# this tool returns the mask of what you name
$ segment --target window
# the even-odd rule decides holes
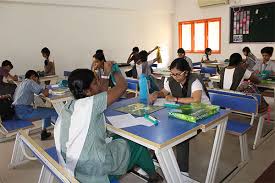
[[[212,18],[214,19],[209,19],[199,20],[189,21],[179,22],[179,47],[181,47],[187,51],[185,52],[194,53],[204,53],[205,48],[209,47],[210,48],[211,48],[213,53],[220,53],[221,47],[221,18]]]

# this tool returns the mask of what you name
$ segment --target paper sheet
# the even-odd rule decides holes
[[[119,128],[125,128],[140,125],[146,126],[148,127],[153,126],[153,123],[152,123],[148,121],[143,117],[140,117],[136,118],[130,114],[123,114],[125,115],[120,115],[107,117],[108,120],[114,127]]]
[[[166,104],[175,104],[175,102],[171,102],[166,100],[167,99],[162,98],[158,98],[154,103],[153,105],[156,106],[164,106]]]

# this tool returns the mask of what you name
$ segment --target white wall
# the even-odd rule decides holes
[[[260,50],[265,46],[274,46],[275,48],[275,43],[252,43],[246,44],[248,43],[236,44],[229,44],[229,30],[230,24],[229,7],[234,5],[233,4],[227,5],[222,5],[200,8],[197,3],[197,0],[176,0],[176,9],[174,26],[174,57],[176,54],[176,50],[178,47],[178,22],[183,21],[203,19],[210,18],[222,17],[221,32],[222,36],[221,45],[221,54],[215,55],[211,58],[223,59],[228,58],[232,53],[237,52],[241,53],[243,47],[248,46],[250,47],[252,51],[257,57],[261,58]],[[241,4],[261,3],[264,0],[240,0]],[[187,54],[192,58],[193,62],[197,62],[201,60],[201,54]],[[275,53],[272,58],[275,58]]]
[[[71,70],[75,68],[86,67],[90,67],[90,60],[93,53],[99,48],[103,49],[106,55],[107,59],[114,60],[118,62],[126,62],[133,46],[138,46],[143,49],[150,50],[156,45],[160,45],[163,50],[163,61],[168,62],[172,54],[173,40],[172,32],[173,10],[174,6],[173,1],[167,0],[142,0],[138,1],[132,0],[84,0],[80,3],[76,0],[65,1],[41,0],[34,1],[28,0],[24,0],[12,1],[9,0],[5,1],[0,1],[0,17],[1,27],[0,38],[1,42],[0,47],[0,60],[8,59],[12,61],[15,67],[13,72],[20,74],[24,74],[28,69],[43,70],[43,59],[39,50],[45,46],[49,47],[56,64],[57,73],[62,75],[64,70]]]

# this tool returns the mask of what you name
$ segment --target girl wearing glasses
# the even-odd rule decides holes
[[[168,99],[166,100],[184,104],[195,103],[204,103],[211,104],[209,99],[207,90],[203,82],[199,76],[195,73],[191,73],[191,69],[188,63],[185,59],[181,58],[177,58],[171,63],[170,67],[171,77],[164,81],[164,89],[158,92],[154,92],[154,93],[150,95],[150,101],[153,103],[158,97],[162,97]],[[177,159],[180,169],[183,174],[188,176],[189,162],[189,143],[190,142],[186,141],[176,146]]]

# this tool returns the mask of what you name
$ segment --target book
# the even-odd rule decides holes
[[[114,109],[115,110],[120,112],[127,113],[137,116],[142,116],[142,117],[147,114],[150,114],[161,109],[163,109],[164,108],[160,106],[156,106],[146,105],[142,103],[133,103],[135,104],[130,104],[125,106]]]
[[[199,120],[207,118],[219,112],[220,108],[219,106],[211,105],[200,103],[191,103],[193,104],[185,105],[181,105],[178,107],[170,110],[168,114],[170,118],[171,117],[173,117],[182,120],[195,123]]]

